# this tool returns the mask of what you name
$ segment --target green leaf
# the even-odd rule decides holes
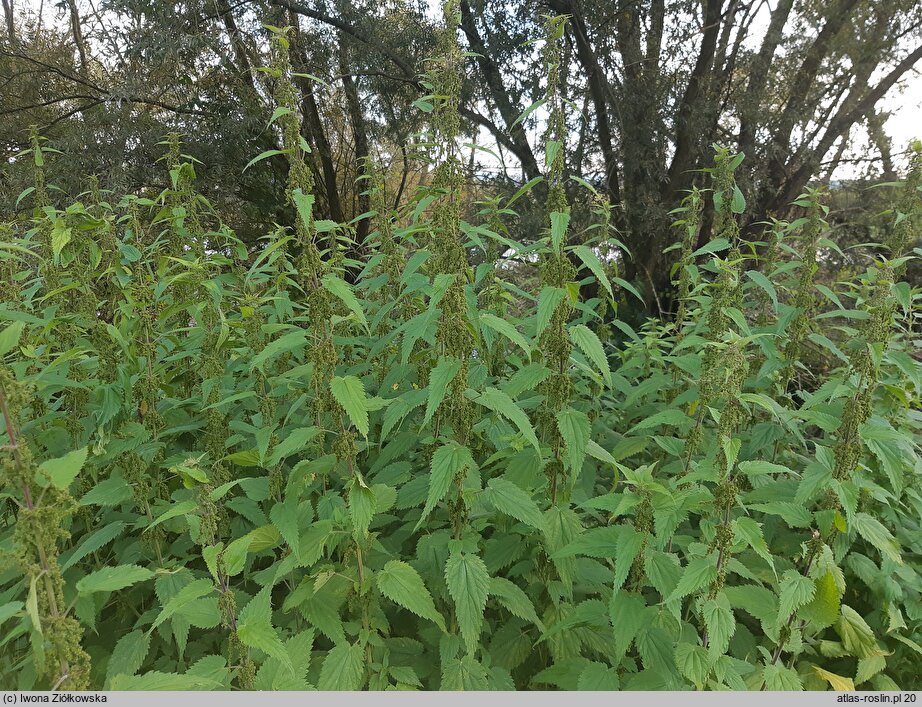
[[[436,450],[432,458],[427,498],[421,518],[417,525],[417,529],[436,505],[447,493],[452,483],[462,472],[477,468],[472,456],[470,450],[454,441],[450,441]]]
[[[285,150],[271,149],[261,153],[256,157],[249,161],[244,168],[243,173],[252,166],[263,160],[276,155],[286,154],[292,151],[290,150]]]
[[[539,294],[536,318],[536,336],[540,337],[549,324],[552,316],[558,305],[568,297],[567,291],[561,288],[544,287]]]
[[[407,563],[399,560],[390,560],[375,576],[378,588],[382,595],[418,616],[432,621],[444,631],[446,630],[443,617],[436,609],[431,595],[417,571]]]
[[[571,215],[567,212],[552,212],[550,215],[550,221],[551,225],[550,232],[553,250],[557,253],[561,253],[562,244],[565,238]]]
[[[150,646],[150,634],[139,630],[135,630],[119,638],[113,649],[106,670],[107,681],[118,675],[130,676],[135,675],[143,663],[148,653]]]
[[[803,691],[803,686],[801,680],[796,671],[778,664],[770,664],[763,667],[763,678],[765,685],[765,689],[769,691]]]
[[[814,581],[815,587],[814,599],[800,608],[799,614],[819,628],[823,628],[834,625],[840,616],[840,595],[835,577],[831,571],[827,571]]]
[[[319,431],[317,427],[303,427],[295,429],[287,433],[278,445],[272,448],[272,453],[266,461],[266,466],[270,468],[274,467],[287,457],[297,453],[303,450],[311,440],[315,438]]]
[[[0,357],[4,356],[18,346],[22,334],[26,323],[22,321],[16,321],[5,327],[0,333]]]
[[[116,591],[130,586],[138,582],[147,580],[155,575],[150,570],[136,565],[123,565],[112,567],[105,567],[86,576],[77,582],[76,587],[79,594],[89,594],[97,592],[107,592]]]
[[[856,513],[853,517],[851,523],[853,528],[857,531],[859,535],[881,552],[882,555],[899,565],[903,564],[899,546],[889,530],[876,519],[866,513]]]
[[[507,579],[500,577],[492,577],[490,581],[489,594],[494,597],[512,614],[517,617],[535,624],[540,630],[544,631],[544,626],[538,617],[533,604],[527,595],[519,586]]]
[[[586,326],[582,324],[569,327],[568,333],[574,344],[578,346],[599,371],[606,384],[610,389],[612,383],[610,367],[601,342],[596,334]]]
[[[85,538],[80,544],[71,554],[61,561],[61,571],[64,572],[85,557],[101,548],[116,538],[122,535],[126,527],[126,523],[122,521],[116,521],[96,531]]]
[[[692,425],[693,421],[685,413],[677,409],[668,409],[657,413],[643,420],[635,425],[629,430],[628,434],[638,430],[647,429],[662,425],[675,426],[681,428]]]
[[[852,679],[843,677],[837,674],[833,673],[814,665],[813,668],[817,676],[826,681],[836,691],[846,691],[848,692],[855,691],[855,686]]]
[[[480,557],[468,553],[452,552],[446,562],[445,577],[449,594],[454,602],[460,631],[469,653],[475,652],[483,625],[484,611],[490,586],[490,577],[486,566]]]
[[[675,663],[680,672],[700,690],[705,685],[707,678],[711,671],[712,657],[706,649],[700,646],[687,643],[680,643],[676,646],[675,655]]]
[[[322,666],[318,683],[318,689],[324,691],[355,691],[360,689],[364,681],[364,652],[360,644],[341,643],[330,650],[327,655]]]
[[[612,286],[605,272],[603,264],[592,250],[584,245],[578,245],[573,248],[573,251],[593,274],[596,279],[605,289],[610,297],[614,298]]]
[[[166,511],[155,519],[152,523],[145,528],[145,533],[161,523],[176,517],[183,516],[190,514],[198,508],[198,504],[193,501],[184,501],[174,504]]]
[[[621,590],[613,592],[609,605],[609,614],[614,633],[615,644],[618,657],[624,656],[640,629],[646,623],[647,610],[647,604],[640,595]]]
[[[556,414],[558,428],[566,446],[567,456],[567,463],[575,482],[582,469],[590,437],[591,425],[588,415],[583,412],[567,407]]]
[[[210,678],[186,674],[167,673],[152,671],[139,676],[115,675],[111,680],[108,690],[117,691],[170,691],[209,690],[220,689],[220,683]]]
[[[812,580],[791,569],[784,572],[779,588],[779,603],[778,626],[783,625],[796,610],[813,599],[815,591],[815,586]]]
[[[517,404],[504,392],[488,386],[479,396],[474,399],[477,403],[504,417],[514,424],[519,431],[534,447],[540,456],[540,446],[533,428],[527,416]]]
[[[350,516],[352,520],[354,538],[359,539],[368,537],[368,528],[375,512],[375,493],[356,476],[350,482],[348,495]]]
[[[763,535],[761,525],[751,518],[746,516],[741,516],[733,520],[733,527],[736,538],[743,540],[771,567],[774,573],[774,559],[768,547]]]
[[[288,498],[282,503],[275,503],[270,510],[270,518],[273,524],[279,531],[282,537],[291,549],[296,558],[300,559],[299,505],[296,498]]]
[[[191,582],[183,587],[166,602],[150,628],[151,632],[164,622],[172,617],[178,612],[191,603],[213,592],[216,586],[210,579],[202,578]]]
[[[45,461],[39,467],[38,473],[41,480],[46,480],[58,489],[66,490],[78,475],[87,459],[88,451],[87,447],[82,448],[71,452],[60,458]],[[47,486],[41,483],[39,485]]]
[[[578,681],[577,689],[581,691],[615,691],[620,689],[620,683],[616,669],[599,662],[592,662],[585,667],[580,674]]]
[[[497,332],[504,336],[521,349],[529,360],[531,360],[531,347],[523,335],[517,330],[513,324],[494,315],[487,313],[481,313],[479,316],[480,323]]]
[[[544,528],[544,517],[537,505],[528,494],[512,482],[500,477],[490,479],[487,485],[486,496],[491,503],[501,512],[540,530]]]
[[[736,624],[732,610],[725,594],[721,591],[715,598],[706,600],[702,606],[702,613],[708,633],[708,650],[712,658],[715,659],[726,652],[736,628]]]
[[[427,424],[443,401],[447,390],[451,382],[457,375],[461,369],[462,361],[452,358],[442,357],[430,372],[428,388],[428,400],[423,425]]]
[[[777,292],[772,282],[762,273],[756,270],[747,270],[746,275],[757,285],[768,294],[775,309],[777,310],[778,304]]]
[[[712,554],[706,557],[691,560],[685,568],[676,587],[670,595],[667,601],[677,600],[694,593],[711,584],[717,578],[717,570],[716,557]]]
[[[267,586],[249,601],[239,614],[237,626],[237,634],[241,642],[245,645],[262,651],[278,660],[293,673],[294,669],[289,655],[271,622],[270,587]]]
[[[353,424],[363,436],[367,437],[369,430],[369,425],[366,396],[363,384],[360,379],[351,375],[343,377],[336,377],[332,378],[329,385],[333,397],[343,408]]]
[[[364,312],[360,303],[354,294],[350,285],[334,274],[328,273],[322,278],[321,283],[326,290],[341,300],[363,325],[367,327],[367,321]]]

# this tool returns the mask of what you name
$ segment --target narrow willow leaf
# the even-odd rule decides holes
[[[408,564],[399,560],[391,560],[374,576],[380,592],[387,598],[418,616],[432,621],[444,631],[446,627],[442,616],[436,609],[431,595],[416,570]]]
[[[445,567],[445,577],[449,593],[455,605],[458,624],[468,652],[473,654],[478,644],[483,625],[485,606],[490,587],[490,576],[482,558],[468,553],[453,552],[449,557]]]

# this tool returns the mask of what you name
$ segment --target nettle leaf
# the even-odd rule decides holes
[[[899,546],[891,533],[876,519],[866,513],[856,513],[853,517],[851,523],[853,528],[857,531],[859,535],[881,552],[882,555],[898,565],[903,564]]]
[[[604,266],[597,256],[591,249],[584,245],[578,245],[573,248],[573,252],[578,256],[583,263],[592,273],[596,279],[606,290],[610,298],[614,298],[613,290],[605,270]]]
[[[295,673],[294,668],[289,655],[271,622],[271,587],[266,587],[250,600],[239,613],[237,624],[237,635],[242,643],[246,646],[260,650],[280,661],[290,672]]]
[[[215,585],[210,579],[204,579],[195,580],[184,586],[164,604],[163,608],[151,626],[151,632],[158,626],[175,615],[188,605],[205,596],[212,593],[215,589]]]
[[[527,595],[520,587],[509,580],[501,577],[492,577],[490,581],[489,594],[494,597],[511,613],[517,617],[535,624],[542,632],[546,629],[538,617],[533,604]]]
[[[766,691],[803,691],[803,686],[802,682],[796,671],[778,664],[770,664],[763,667],[762,673]]]
[[[444,399],[448,387],[460,371],[463,363],[457,359],[442,357],[431,371],[429,378],[427,405],[423,425],[429,422]]]
[[[596,334],[583,323],[569,327],[568,332],[570,337],[573,342],[587,357],[599,371],[606,386],[610,388],[612,384],[611,373],[607,357],[601,342]]]
[[[528,494],[512,482],[502,478],[494,478],[488,482],[485,496],[499,511],[535,528],[541,530],[544,526],[544,518],[537,505]]]
[[[726,595],[721,591],[715,598],[706,600],[702,606],[702,613],[708,633],[708,650],[711,656],[715,659],[726,652],[736,628],[735,618]]]
[[[476,650],[483,625],[485,607],[490,588],[490,577],[486,566],[481,558],[473,554],[461,552],[454,552],[449,555],[445,568],[445,578],[449,593],[455,605],[456,613],[461,634],[469,653],[473,654]]]
[[[615,642],[618,656],[625,655],[641,627],[646,623],[647,605],[643,597],[637,594],[621,590],[613,592],[609,605],[609,614],[614,633]]]
[[[283,503],[275,503],[270,510],[270,518],[273,524],[279,531],[282,537],[289,546],[296,557],[300,559],[299,505],[296,498],[289,498]]]
[[[520,407],[504,392],[488,386],[479,396],[474,397],[474,401],[512,422],[527,441],[531,443],[540,456],[540,446],[534,430],[528,417]]]
[[[367,437],[369,430],[369,424],[366,393],[361,380],[352,374],[342,377],[333,377],[330,381],[329,387],[334,398],[345,411],[350,420],[363,436]]]
[[[321,284],[325,289],[343,302],[350,311],[354,314],[356,318],[363,326],[367,327],[367,321],[361,304],[353,292],[350,285],[333,273],[328,273],[321,280]]]
[[[699,591],[713,582],[717,577],[717,558],[714,553],[705,557],[693,559],[684,569],[677,585],[666,601],[677,600]]]
[[[350,481],[348,498],[350,514],[353,526],[353,533],[356,538],[364,538],[368,536],[368,529],[375,512],[375,494],[373,490],[365,485],[357,476]]]
[[[121,637],[115,645],[110,656],[106,671],[107,680],[111,680],[114,676],[121,675],[131,676],[135,675],[142,665],[148,653],[150,646],[150,634],[139,630],[135,630]]]
[[[465,447],[456,442],[452,441],[438,448],[433,455],[429,480],[429,488],[424,509],[420,520],[417,524],[417,529],[433,509],[437,503],[443,499],[451,487],[452,482],[463,472],[477,468],[470,451]]]
[[[105,567],[86,576],[77,582],[76,587],[79,594],[89,594],[97,592],[111,592],[126,588],[153,577],[154,573],[148,569],[135,565],[123,565],[114,567]]]
[[[819,628],[827,627],[836,623],[840,614],[840,594],[836,579],[831,571],[827,571],[814,581],[815,587],[814,599],[800,608],[799,615],[808,620]]]
[[[778,625],[784,624],[796,610],[813,599],[815,592],[815,586],[813,581],[794,570],[787,570],[783,576],[779,588],[779,602]]]
[[[529,343],[525,338],[515,327],[511,322],[507,321],[488,313],[481,313],[479,316],[479,322],[483,325],[499,333],[521,349],[530,362],[531,359],[531,347]]]
[[[582,468],[590,439],[591,425],[588,415],[583,412],[567,407],[556,414],[558,428],[566,446],[568,467],[575,478]]]
[[[828,671],[813,664],[813,668],[817,676],[828,683],[836,691],[855,691],[855,686],[853,680]]]
[[[341,643],[330,650],[323,662],[318,683],[318,689],[324,691],[352,691],[359,690],[364,682],[364,652],[360,644]]]
[[[407,563],[399,560],[390,560],[375,576],[378,588],[382,595],[416,615],[434,622],[445,632],[446,629],[443,617],[436,609],[431,595],[417,571]]]
[[[78,475],[86,462],[89,449],[85,447],[71,452],[60,458],[45,461],[39,467],[35,481],[41,486],[45,486],[49,483],[58,489],[66,490]]]
[[[540,337],[550,323],[553,313],[561,303],[569,296],[566,290],[561,288],[544,287],[539,294],[537,311],[536,316],[536,337]]]
[[[675,649],[675,663],[682,675],[692,682],[698,690],[703,688],[711,671],[713,660],[707,649],[700,646],[687,643],[680,643]]]

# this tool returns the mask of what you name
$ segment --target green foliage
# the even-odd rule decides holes
[[[4,436],[0,454],[5,496],[0,583],[0,679],[4,687],[124,689],[770,689],[917,688],[922,624],[922,484],[919,477],[920,372],[911,330],[921,294],[899,278],[910,250],[902,226],[889,254],[856,280],[821,291],[812,280],[822,221],[814,195],[804,202],[808,216],[784,228],[801,246],[784,264],[753,278],[741,274],[759,261],[738,230],[743,198],[732,173],[742,158],[718,149],[713,169],[716,238],[695,249],[701,192],[686,200],[681,262],[682,318],[671,324],[652,320],[621,341],[600,325],[596,303],[580,300],[579,277],[594,278],[611,300],[616,279],[596,244],[571,247],[568,205],[552,190],[544,230],[531,248],[537,268],[527,291],[509,282],[499,257],[460,220],[456,146],[459,57],[451,2],[433,75],[438,177],[377,227],[367,268],[343,254],[353,228],[314,221],[295,107],[272,116],[287,142],[290,198],[298,220],[249,254],[193,187],[194,171],[169,139],[171,187],[158,200],[45,206],[13,224],[2,252],[15,254],[18,291],[0,303],[0,396]],[[549,104],[561,110],[557,67],[562,18],[548,20]],[[551,136],[548,183],[560,187],[561,151]],[[916,220],[921,213],[916,186],[901,211]],[[275,38],[282,78],[288,70],[284,31]],[[291,94],[282,80],[276,88],[282,106]],[[778,316],[763,317],[764,293]]]

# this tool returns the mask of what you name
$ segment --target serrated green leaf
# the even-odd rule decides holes
[[[88,448],[83,448],[69,452],[65,456],[43,462],[39,467],[36,480],[40,485],[45,486],[49,483],[59,489],[66,490],[82,469],[88,456]]]
[[[499,511],[539,530],[544,528],[544,518],[537,505],[528,494],[511,481],[499,477],[490,480],[487,485],[487,498]]]
[[[110,592],[126,588],[134,584],[151,578],[155,574],[148,569],[135,565],[122,565],[113,567],[105,567],[86,576],[77,582],[76,587],[79,594],[89,594],[97,592]]]
[[[521,349],[530,362],[531,359],[531,347],[525,338],[515,327],[511,322],[507,321],[488,313],[483,313],[478,317],[481,324],[499,333]]]
[[[445,567],[445,577],[449,593],[455,605],[459,628],[469,653],[473,654],[478,644],[483,625],[485,607],[490,585],[489,573],[482,559],[476,555],[460,552],[452,552],[449,557]]]
[[[444,631],[445,625],[443,617],[436,609],[431,595],[417,571],[407,563],[399,560],[390,560],[375,576],[378,588],[382,595],[416,615],[434,622]]]
[[[513,423],[526,440],[531,443],[540,456],[540,446],[533,428],[528,417],[516,403],[505,393],[495,388],[487,387],[480,395],[474,398],[475,402],[506,418]]]
[[[355,376],[349,375],[342,377],[335,377],[330,380],[330,389],[334,398],[345,411],[352,423],[363,436],[367,437],[369,430],[369,424],[366,395],[362,381]]]
[[[330,650],[323,662],[318,683],[318,689],[325,691],[354,691],[360,689],[364,681],[364,652],[359,644],[340,643]]]
[[[583,412],[567,407],[557,413],[556,417],[558,428],[565,443],[567,454],[567,465],[574,478],[574,483],[582,468],[590,439],[591,425],[588,415]]]
[[[601,342],[596,334],[584,324],[578,324],[568,328],[569,336],[573,342],[587,357],[598,370],[609,389],[612,383],[610,367]]]
[[[429,377],[427,405],[423,425],[427,424],[432,418],[444,399],[449,385],[461,370],[462,362],[457,359],[442,357],[431,371]]]

